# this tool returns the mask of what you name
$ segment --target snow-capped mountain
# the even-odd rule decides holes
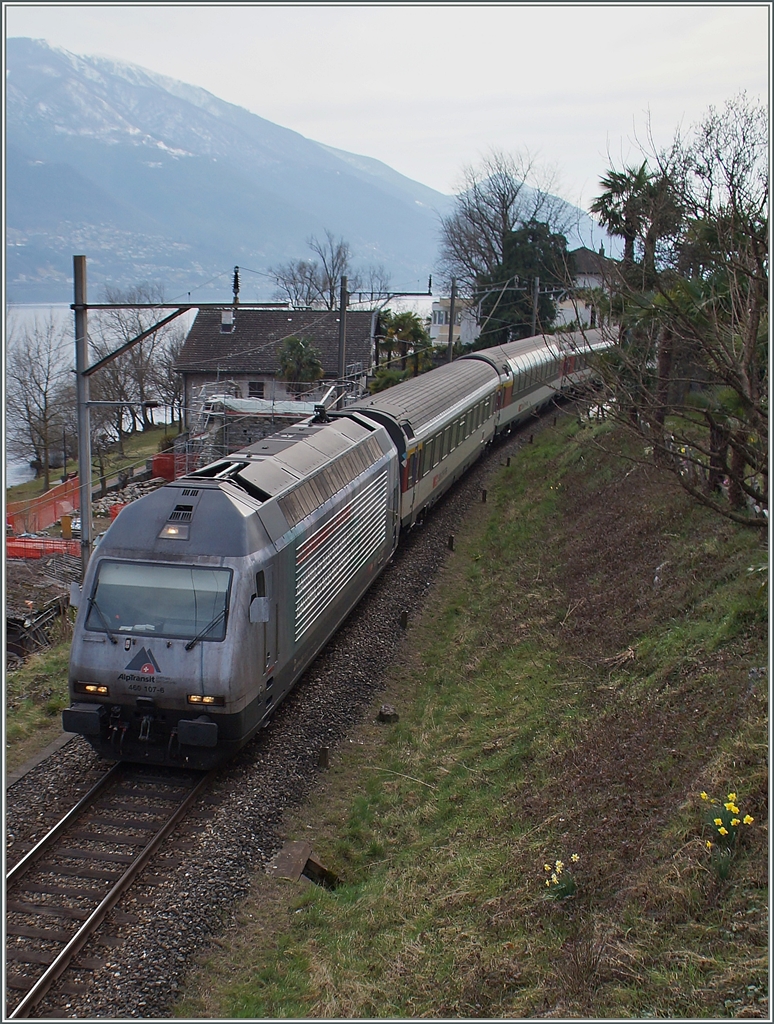
[[[309,255],[305,240],[328,229],[349,241],[356,264],[384,265],[396,286],[416,290],[425,285],[436,254],[438,213],[448,208],[449,198],[372,161],[336,152],[196,88],[131,65],[97,57],[79,57],[40,41],[16,38],[7,40],[6,121],[7,297],[12,301],[63,301],[71,298],[72,253],[88,255],[90,297],[103,283],[123,287],[146,280],[161,281],[168,295],[193,289],[237,264],[262,272],[273,263]],[[244,278],[243,299],[270,297],[268,278]],[[200,300],[228,297],[230,278],[224,278],[206,292],[195,291]]]
[[[161,284],[168,298],[191,294],[201,301],[227,299],[235,264],[258,273],[242,275],[242,301],[271,298],[271,283],[264,273],[269,265],[310,255],[305,242],[311,235],[322,237],[326,229],[349,241],[356,266],[383,265],[397,288],[422,291],[438,255],[439,215],[449,212],[453,199],[410,179],[378,161],[321,145],[200,89],[132,65],[100,57],[82,57],[35,39],[13,38],[6,41],[6,297],[11,302],[70,302],[73,253],[88,256],[89,298],[96,302],[103,285],[126,288],[145,281]],[[570,238],[571,248],[584,240]]]

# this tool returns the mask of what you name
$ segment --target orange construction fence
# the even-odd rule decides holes
[[[54,524],[64,515],[69,514],[79,507],[78,478],[76,476],[52,488],[39,497],[31,500],[8,503],[6,507],[6,525],[11,527],[15,534],[40,532]]]
[[[48,555],[66,554],[80,557],[81,551],[81,545],[79,540],[63,540],[51,538],[36,538],[6,537],[6,554],[8,559],[39,559]]]

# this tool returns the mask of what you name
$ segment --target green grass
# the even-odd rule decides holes
[[[701,1019],[768,1014],[767,680],[749,672],[768,663],[767,600],[749,566],[766,562],[760,538],[691,504],[678,488],[649,470],[611,427],[568,418],[537,435],[488,486],[488,504],[477,505],[455,537],[455,550],[379,700],[399,708],[400,722],[382,727],[369,718],[332,756],[331,768],[308,802],[285,821],[285,837],[310,840],[319,858],[344,881],[336,890],[299,886],[258,873],[236,924],[192,972],[175,1012],[179,1018],[678,1017]],[[45,726],[59,692],[50,679],[66,679],[65,663],[28,665],[9,688],[17,728],[28,735]],[[756,821],[741,831],[726,880],[713,868],[701,791],[720,796],[733,791]],[[546,899],[546,863],[571,865],[577,891],[567,899]],[[30,703],[40,717],[23,724]]]
[[[61,711],[69,706],[68,685],[68,668],[73,611],[64,619],[60,619],[54,628],[51,647],[28,658],[22,667],[6,674],[5,701],[6,770],[13,770],[61,734]]]
[[[256,877],[248,918],[194,974],[177,1010],[178,1017],[329,1018],[385,1017],[676,1016],[707,1018],[763,1010],[767,972],[766,684],[751,692],[747,669],[766,662],[766,604],[746,569],[760,554],[759,539],[688,504],[680,492],[607,455],[598,443],[617,440],[610,428],[565,421],[561,429],[545,431],[489,486],[489,500],[457,536],[456,550],[388,686],[387,699],[401,710],[400,721],[386,730],[366,723],[355,742],[338,751],[326,783],[288,824],[288,838],[314,836],[315,852],[346,882],[334,892]],[[738,790],[757,819],[743,837],[726,882],[713,877],[698,791]],[[617,499],[648,542],[619,576],[617,543],[605,556],[605,537],[567,531],[578,510],[606,512]],[[544,865],[578,852],[575,896],[547,901]],[[585,543],[596,572],[572,574],[568,556]],[[598,611],[612,586],[623,605],[620,617]],[[663,588],[653,588],[653,559],[672,565]],[[580,585],[589,588],[583,604],[575,594]],[[635,480],[637,502],[626,497]]]

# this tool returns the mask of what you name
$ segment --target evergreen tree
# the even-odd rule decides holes
[[[555,297],[567,285],[569,256],[565,236],[552,231],[547,223],[532,220],[521,227],[508,233],[504,241],[502,262],[491,273],[479,276],[474,300],[481,302],[481,333],[474,347],[478,350],[532,335],[534,322],[536,333],[550,328],[557,317]],[[535,310],[534,282],[539,279],[538,304]]]

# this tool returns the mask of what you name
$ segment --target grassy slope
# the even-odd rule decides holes
[[[71,617],[57,625],[51,648],[29,658],[21,668],[6,675],[5,696],[5,736],[6,742],[5,765],[7,772],[17,768],[62,734],[61,710],[69,706],[68,685],[69,638],[72,626]]]
[[[346,883],[333,892],[258,876],[235,930],[193,976],[178,1011],[181,1017],[304,1017],[767,1016],[767,679],[749,671],[767,664],[767,605],[747,567],[766,560],[760,539],[689,504],[677,487],[641,464],[608,456],[607,443],[622,444],[603,427],[566,422],[545,432],[491,485],[489,503],[475,509],[430,603],[384,696],[401,711],[398,725],[366,724],[336,756],[324,786],[287,823],[287,838],[305,838]],[[727,880],[715,869],[702,791],[725,800],[729,791],[754,822],[742,827]],[[559,858],[572,870],[577,890],[567,899],[551,899],[550,871]]]
[[[108,453],[105,459],[105,468],[107,476],[113,476],[121,470],[133,467],[137,472],[144,471],[146,460],[159,452],[159,445],[165,437],[174,437],[178,431],[176,425],[161,425],[143,432],[128,436],[124,440],[124,455],[115,451]],[[42,477],[6,489],[6,502],[33,501],[45,493]],[[52,488],[61,482],[62,468],[50,471],[50,484]],[[99,484],[97,457],[93,455],[92,483],[95,488]],[[67,460],[67,473],[77,472],[78,467],[77,461]]]

